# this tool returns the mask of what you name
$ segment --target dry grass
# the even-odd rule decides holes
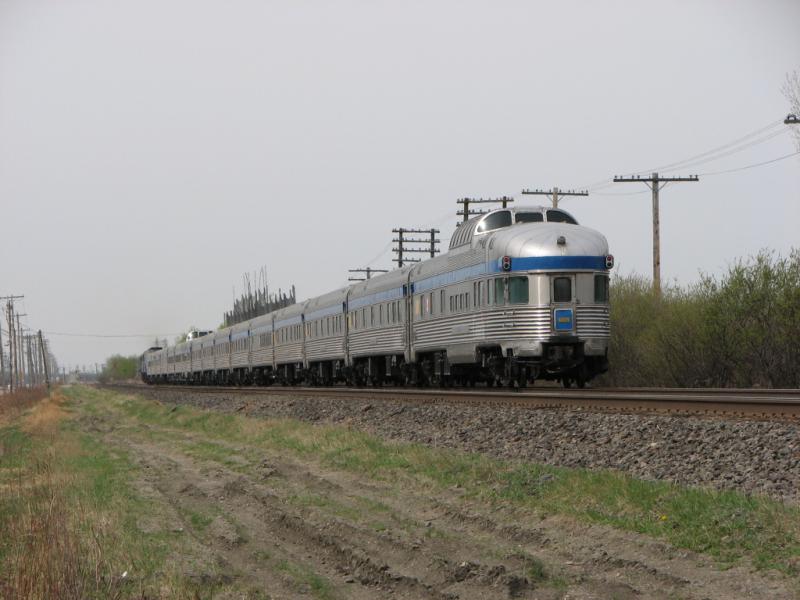
[[[44,387],[37,387],[33,388],[23,388],[12,393],[0,395],[0,426],[6,425],[17,419],[20,415],[40,401],[48,396],[48,390]]]
[[[75,493],[83,483],[81,477],[66,466],[81,453],[80,445],[73,435],[64,435],[59,427],[68,415],[64,408],[65,398],[58,390],[48,397],[45,390],[27,390],[5,397],[4,414],[9,426],[0,443],[0,500],[0,597],[33,600],[59,599],[118,598],[126,580],[110,575],[114,570],[105,550],[117,542],[111,523],[88,502],[87,498]]]
[[[75,506],[66,498],[64,481],[53,476],[53,465],[49,460],[39,460],[36,465],[38,485],[25,485],[11,491],[16,494],[16,516],[7,521],[4,536],[9,543],[4,563],[9,577],[0,580],[0,597],[39,600],[53,599],[116,598],[120,596],[123,580],[107,577],[111,569],[103,549],[110,532],[103,530],[101,521],[82,505]]]
[[[67,412],[63,408],[66,399],[58,389],[42,400],[33,404],[30,409],[24,416],[22,420],[21,429],[27,433],[38,436],[44,436],[51,437],[57,434],[59,425],[62,420],[68,416]]]

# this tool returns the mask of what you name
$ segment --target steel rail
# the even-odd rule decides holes
[[[682,389],[670,388],[604,389],[600,388],[579,390],[554,388],[525,389],[521,391],[505,389],[419,389],[400,388],[290,387],[281,386],[259,387],[217,387],[174,385],[115,384],[107,387],[135,390],[179,391],[197,393],[221,393],[263,396],[286,395],[323,398],[343,398],[376,401],[408,402],[420,404],[435,403],[534,409],[563,409],[590,412],[614,412],[767,419],[772,420],[800,420],[800,390],[730,389]]]

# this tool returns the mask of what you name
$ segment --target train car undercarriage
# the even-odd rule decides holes
[[[585,356],[581,341],[567,342],[560,339],[543,344],[542,356],[514,356],[510,348],[504,357],[500,346],[478,348],[476,362],[451,364],[445,351],[436,351],[418,354],[416,363],[405,362],[403,354],[355,358],[352,365],[345,365],[343,360],[318,361],[303,367],[302,363],[291,363],[270,367],[251,367],[168,374],[154,376],[142,375],[145,383],[167,383],[201,385],[268,386],[273,384],[290,386],[301,385],[326,387],[342,384],[354,387],[372,386],[461,387],[472,387],[477,385],[522,388],[532,385],[538,380],[557,381],[567,388],[573,385],[582,388],[595,377],[608,369],[608,356]]]

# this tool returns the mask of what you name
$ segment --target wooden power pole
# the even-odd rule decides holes
[[[553,208],[558,208],[558,204],[560,199],[566,196],[587,196],[589,195],[588,191],[576,191],[572,190],[564,191],[554,186],[551,190],[545,190],[539,189],[533,190],[525,189],[520,192],[524,195],[539,195],[550,196]]]
[[[0,297],[0,300],[6,300],[6,314],[8,325],[9,347],[9,388],[13,393],[15,381],[15,370],[17,367],[16,360],[17,356],[16,351],[16,340],[14,326],[14,300],[24,298],[24,295],[12,295]]]
[[[667,183],[676,182],[696,182],[700,180],[697,175],[682,177],[660,177],[658,173],[654,172],[650,177],[642,177],[638,176],[624,177],[615,176],[613,182],[645,183],[652,191],[653,242],[653,286],[656,294],[660,295],[661,289],[660,266],[660,227],[659,204],[659,192]]]
[[[429,254],[432,259],[439,252],[438,245],[440,241],[436,236],[441,230],[435,228],[425,229],[396,228],[391,231],[398,235],[392,241],[398,245],[392,249],[397,257],[392,261],[398,263],[398,267],[402,267],[406,263],[420,262],[420,259],[410,258],[405,258],[404,255],[410,253],[418,253]],[[406,234],[425,234],[429,236],[427,239],[403,237]]]
[[[479,204],[501,204],[501,208],[507,208],[508,204],[514,202],[514,197],[501,196],[503,197],[491,199],[493,198],[462,198],[457,200],[457,204],[463,205],[462,209],[457,210],[457,216],[461,216],[463,217],[461,222],[465,222],[469,220],[471,216],[487,213],[489,210],[470,208],[470,205]],[[457,225],[462,224],[457,222]]]
[[[24,335],[20,320],[20,317],[27,316],[27,313],[15,313],[17,329],[16,330],[17,340],[15,346],[18,353],[17,363],[18,367],[18,386],[26,387],[26,382],[25,355],[24,350]]]
[[[41,353],[42,360],[46,385],[48,390],[50,389],[50,383],[48,363],[46,349],[43,339],[41,330],[38,330],[38,334],[39,346]]]

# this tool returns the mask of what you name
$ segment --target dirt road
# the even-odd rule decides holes
[[[143,422],[108,399],[99,407],[83,411],[77,398],[78,427],[127,454],[138,468],[135,488],[158,508],[136,523],[142,532],[170,532],[183,544],[164,569],[213,593],[214,598],[388,598],[429,599],[558,598],[568,599],[613,598],[795,598],[792,580],[771,573],[756,572],[744,565],[722,571],[707,557],[675,549],[654,539],[601,526],[581,524],[567,518],[537,514],[470,498],[459,488],[440,489],[414,476],[387,479],[374,473],[332,469],[302,454],[222,441],[211,432],[179,430],[151,419]]]

